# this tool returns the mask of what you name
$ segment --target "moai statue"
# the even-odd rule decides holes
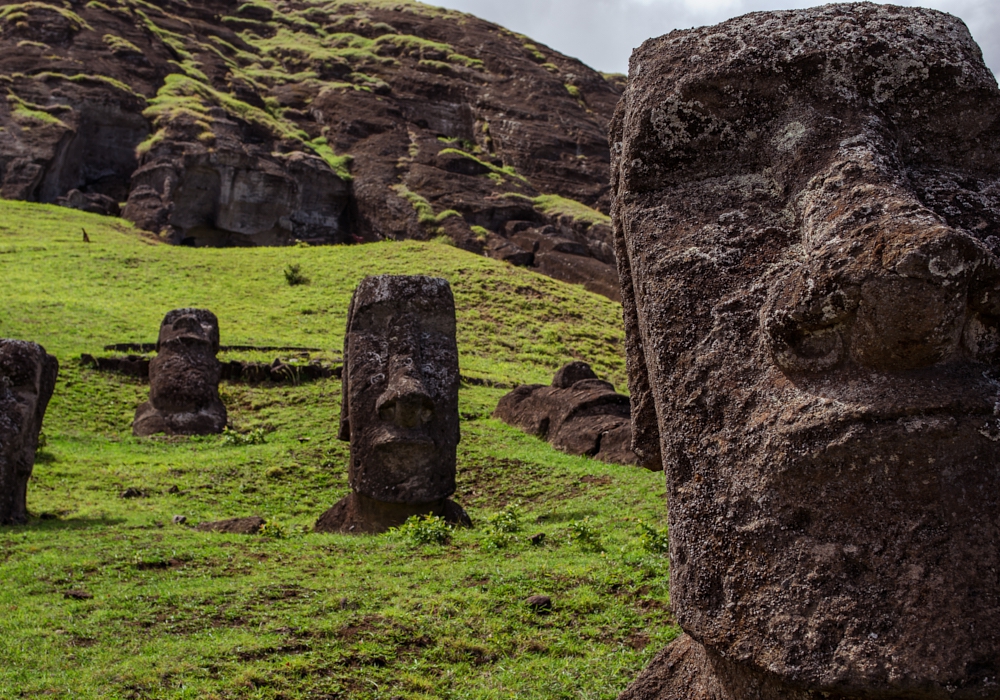
[[[28,481],[32,473],[45,411],[54,390],[58,371],[58,361],[37,344],[18,340],[0,339],[0,525],[23,524],[27,519],[26,496]]]
[[[162,322],[157,343],[157,355],[149,365],[150,400],[137,408],[132,430],[136,436],[147,436],[159,433],[171,435],[199,435],[221,433],[227,422],[227,411],[220,398],[218,388],[222,367],[216,357],[220,341],[218,320],[212,312],[199,309],[178,309],[169,312]]]
[[[559,450],[576,455],[586,455],[605,462],[623,464],[638,464],[638,457],[630,450],[631,439],[630,405],[628,397],[617,393],[611,383],[599,379],[587,362],[575,361],[564,366],[555,374],[551,385],[521,385],[500,399],[493,416],[524,431],[548,441]],[[663,469],[658,459],[647,465],[654,471]]]
[[[665,464],[670,532],[670,600],[684,632],[621,697],[628,700],[740,700],[1000,698],[1000,153],[1000,89],[962,21],[934,10],[857,3],[752,15],[648,41],[632,55],[630,81],[612,124],[614,223],[626,326],[634,451]]]
[[[350,442],[349,482],[353,492],[321,516],[316,525],[316,531],[360,533],[380,533],[416,514],[437,514],[454,523],[470,524],[464,510],[450,499],[456,488],[456,448],[460,437],[458,407],[459,372],[454,301],[448,281],[433,277],[384,275],[363,279],[351,300],[345,337],[342,399],[339,438]]]

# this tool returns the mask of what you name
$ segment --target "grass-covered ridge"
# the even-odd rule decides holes
[[[310,345],[332,360],[340,355],[347,303],[356,282],[368,273],[419,273],[446,276],[456,294],[462,374],[498,382],[547,381],[560,363],[585,358],[620,387],[624,381],[619,307],[603,297],[446,246],[413,242],[322,248],[189,249],[159,245],[119,221],[46,206],[0,201],[0,271],[6,284],[0,336],[37,340],[58,356],[63,369],[45,423],[46,438],[29,489],[29,508],[37,517],[26,526],[0,529],[0,697],[108,698],[614,698],[654,653],[676,634],[668,613],[662,476],[560,454],[544,444],[488,417],[504,389],[468,385],[460,392],[461,432],[457,499],[467,507],[478,528],[452,533],[448,544],[419,545],[404,537],[356,538],[306,533],[316,516],[346,492],[347,445],[335,439],[341,385],[336,380],[277,387],[223,384],[222,393],[238,432],[262,431],[264,444],[228,445],[223,437],[139,440],[130,436],[130,417],[149,389],[137,381],[81,369],[75,358],[111,342],[152,341],[165,311],[178,306],[205,306],[219,314],[224,344]],[[268,518],[274,538],[204,534],[170,522],[175,514],[194,522],[252,514]],[[523,601],[534,593],[553,597],[552,614],[534,614]],[[289,287],[282,271],[297,263],[311,283]],[[119,497],[129,487],[146,494],[130,500]],[[540,547],[527,542],[536,533],[546,534]]]

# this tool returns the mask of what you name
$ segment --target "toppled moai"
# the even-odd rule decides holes
[[[221,364],[216,357],[219,349],[220,339],[218,318],[211,312],[201,309],[176,309],[168,313],[161,325],[156,347],[157,356],[149,363],[150,400],[137,408],[133,425],[133,433],[139,437],[162,433],[170,435],[200,435],[221,433],[227,424],[227,411],[220,398],[218,388],[221,375]]]
[[[751,15],[650,40],[632,55],[629,85],[612,124],[614,223],[625,315],[634,449],[643,459],[662,458],[666,473],[670,536],[670,598],[677,621],[686,633],[657,658],[622,697],[631,700],[803,700],[807,698],[999,698],[1000,683],[1000,421],[997,416],[1000,337],[1000,90],[963,22],[934,10],[857,3]]]
[[[549,441],[555,448],[573,455],[586,455],[605,462],[623,464],[638,464],[638,458],[631,449],[631,423],[629,398],[616,392],[612,383],[599,379],[587,363],[576,361],[565,365],[556,373],[550,386],[536,384],[519,386],[500,399],[493,416],[528,433]],[[647,464],[653,470],[663,469],[658,459]]]
[[[471,524],[463,509],[449,498],[456,489],[456,448],[460,436],[458,406],[459,373],[454,299],[447,280],[432,277],[385,275],[365,278],[358,286],[350,303],[345,341],[339,438],[350,442],[349,482],[353,492],[324,513],[315,525],[318,532],[377,533],[401,524],[412,515],[435,514],[457,524]]]
[[[33,469],[45,412],[54,390],[58,371],[58,361],[37,344],[18,340],[0,339],[0,525],[23,524],[28,518],[26,503],[27,484]]]

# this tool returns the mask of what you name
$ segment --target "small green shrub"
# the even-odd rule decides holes
[[[644,550],[651,553],[664,554],[669,551],[668,527],[658,528],[651,524],[639,521],[640,534],[639,539],[641,545]]]
[[[413,546],[420,546],[433,544],[442,545],[447,544],[451,537],[451,528],[444,519],[438,516],[428,514],[423,516],[416,515],[412,516],[401,526],[389,530],[390,534],[406,541]]]
[[[519,503],[511,503],[499,512],[487,517],[486,526],[486,534],[484,540],[484,547],[489,551],[495,551],[506,548],[515,542],[517,533],[520,533],[522,529],[521,520],[523,516],[523,511]]]
[[[285,539],[288,535],[286,529],[279,522],[268,520],[263,524],[258,532],[258,535],[274,539]]]
[[[310,283],[310,279],[303,273],[299,264],[288,264],[284,271],[284,276],[286,281],[289,286],[293,286],[306,285]]]
[[[603,551],[599,535],[589,519],[589,518],[571,523],[569,527],[569,537],[571,541],[586,550],[596,552]]]
[[[264,429],[259,428],[253,429],[246,433],[242,433],[232,430],[227,426],[224,430],[221,441],[223,445],[232,446],[242,446],[263,444],[266,442]]]

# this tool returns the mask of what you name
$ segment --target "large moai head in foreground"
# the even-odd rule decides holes
[[[199,309],[178,309],[169,312],[162,322],[157,343],[157,356],[149,363],[150,400],[137,409],[133,425],[134,435],[145,436],[160,433],[175,435],[213,434],[222,432],[227,422],[227,412],[220,398],[218,388],[221,375],[221,365],[216,357],[220,343],[218,318],[210,311]]]
[[[58,361],[37,344],[18,340],[0,339],[0,525],[21,524],[27,520],[26,496],[27,484],[32,472],[45,411],[54,390],[58,371]]]
[[[798,697],[807,690],[843,697],[1000,698],[1000,383],[1000,91],[963,22],[938,11],[861,3],[749,15],[712,27],[677,32],[646,42],[632,57],[629,85],[612,124],[614,217],[624,301],[636,452],[645,459],[661,454],[668,480],[672,602],[678,620],[712,671],[713,694],[676,697]],[[627,697],[644,697],[640,682]]]
[[[349,481],[354,494],[322,517],[317,529],[373,533],[401,523],[411,514],[434,513],[450,518],[461,509],[446,500],[455,492],[456,450],[460,434],[458,408],[459,373],[454,299],[447,280],[432,277],[383,275],[363,279],[351,300],[345,339],[340,438],[350,442]],[[463,511],[453,518],[468,520]]]

